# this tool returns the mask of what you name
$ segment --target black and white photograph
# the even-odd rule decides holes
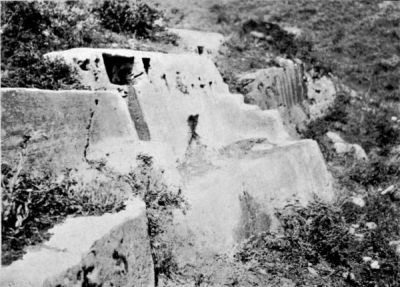
[[[0,287],[318,287],[400,287],[400,1],[366,0],[35,0],[16,1],[0,0],[1,90],[1,254]]]

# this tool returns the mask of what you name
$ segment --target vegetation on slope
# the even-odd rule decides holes
[[[77,72],[60,60],[51,62],[43,58],[44,53],[78,47],[107,47],[114,45],[121,47],[131,47],[127,39],[132,38],[148,39],[154,41],[176,44],[177,37],[166,32],[164,28],[156,25],[156,20],[160,19],[162,13],[140,1],[129,2],[118,0],[104,0],[94,5],[90,5],[83,1],[68,1],[64,2],[44,1],[9,1],[1,3],[1,23],[2,55],[1,59],[2,87],[30,87],[55,90],[60,89],[84,89],[77,77]]]
[[[320,75],[332,73],[342,79],[345,84],[358,91],[357,98],[346,94],[338,95],[334,104],[323,117],[312,122],[302,132],[302,137],[316,139],[339,186],[341,197],[335,204],[323,204],[317,200],[306,207],[295,207],[281,212],[280,218],[284,233],[283,237],[268,233],[256,235],[243,245],[236,256],[238,260],[259,269],[291,279],[300,286],[398,286],[400,257],[394,243],[400,239],[399,229],[400,159],[400,56],[400,10],[384,1],[357,0],[323,1],[310,0],[282,1],[255,0],[251,1],[232,1],[214,5],[210,10],[221,30],[232,36],[227,43],[227,51],[219,59],[218,63],[232,89],[241,92],[241,87],[236,84],[236,75],[251,70],[275,65],[270,59],[277,55],[292,58],[299,58],[305,63],[307,71],[312,69]],[[330,141],[325,135],[328,131],[339,132],[348,142],[360,144],[368,153],[369,161],[358,161],[352,153],[341,155],[336,154]],[[281,28],[286,26],[299,27],[302,31],[300,36],[291,35]],[[351,203],[353,195],[365,202],[365,206],[359,207]],[[382,196],[381,191],[389,187],[390,191]],[[251,31],[264,33],[258,35]],[[368,229],[375,224],[376,228]]]
[[[27,170],[26,155],[22,151],[20,161],[14,166],[2,163],[1,170],[2,210],[1,218],[2,222],[2,265],[8,265],[22,257],[26,246],[35,245],[49,239],[50,235],[47,231],[56,224],[61,222],[68,216],[76,216],[99,215],[109,212],[116,212],[124,208],[124,201],[128,195],[124,191],[122,182],[116,177],[97,179],[84,184],[82,180],[73,175],[75,171],[68,169],[60,176],[47,169],[38,170],[34,172]]]
[[[282,224],[283,235],[279,236],[268,232],[256,235],[245,242],[236,256],[237,260],[249,264],[256,269],[262,269],[266,272],[291,279],[298,286],[397,286],[400,279],[400,261],[396,252],[396,245],[390,244],[400,237],[400,203],[393,200],[387,195],[383,196],[377,192],[371,192],[364,199],[365,205],[359,206],[352,203],[349,199],[332,204],[327,204],[316,201],[305,207],[293,207],[280,211],[279,218]]]
[[[325,117],[323,125],[329,129],[339,131],[350,143],[360,143],[368,152],[376,147],[391,146],[400,144],[399,131],[400,97],[400,9],[381,1],[360,0],[320,1],[315,0],[283,1],[256,0],[243,2],[234,0],[221,4],[215,4],[210,10],[221,30],[230,35],[225,53],[219,58],[218,63],[227,81],[233,90],[241,91],[241,87],[237,85],[235,77],[239,74],[254,69],[267,67],[275,64],[269,59],[277,55],[300,58],[305,64],[308,71],[312,69],[320,75],[328,73],[332,73],[337,76],[347,85],[359,92],[359,97],[342,98],[345,111],[336,119]],[[303,32],[298,36],[289,33],[281,27],[298,27]],[[261,39],[251,35],[251,31],[262,32],[266,37]],[[322,124],[320,120],[312,126]]]

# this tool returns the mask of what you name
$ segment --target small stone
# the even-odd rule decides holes
[[[371,269],[377,270],[380,269],[380,266],[378,261],[374,260],[372,261],[371,261],[370,265]]]
[[[365,204],[365,200],[359,197],[352,197],[351,199],[352,203],[360,207],[364,207],[366,203]]]
[[[389,246],[395,246],[400,245],[400,240],[394,240],[396,241],[391,241],[389,242]]]
[[[395,247],[395,251],[398,256],[400,256],[400,240],[396,240],[398,241],[391,241],[389,242],[389,246]]]
[[[392,116],[391,119],[393,121],[397,121],[398,118],[396,116]]]
[[[354,235],[356,230],[354,229],[356,228],[350,227],[349,229],[349,233],[353,235]]]
[[[349,277],[349,272],[343,272],[342,277],[346,279]]]
[[[368,256],[363,257],[362,259],[364,263],[368,263],[368,262],[372,261],[372,258]]]
[[[319,277],[319,275],[315,269],[311,267],[309,267],[307,268],[310,274],[314,277]]]
[[[373,222],[368,222],[364,225],[370,230],[373,230],[377,228],[377,224]]]
[[[397,190],[395,191],[390,194],[390,199],[391,197],[392,201],[400,201],[400,190]]]
[[[326,136],[334,143],[345,143],[345,141],[343,139],[338,133],[329,131],[326,134]]]
[[[354,234],[354,236],[355,236],[357,241],[362,241],[364,238],[364,234],[358,233]]]
[[[269,274],[265,271],[267,270],[261,269],[258,270],[259,273],[264,275],[268,275]]]
[[[257,31],[251,31],[250,34],[252,36],[259,39],[263,39],[265,38],[265,34]]]
[[[382,190],[381,195],[384,195],[390,193],[394,190],[395,186],[393,185],[390,186],[383,191]]]
[[[284,30],[288,33],[294,35],[295,37],[299,37],[301,36],[303,32],[300,28],[291,26],[287,26],[283,27],[283,29]]]

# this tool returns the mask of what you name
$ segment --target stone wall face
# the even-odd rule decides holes
[[[239,80],[245,91],[245,101],[247,103],[259,106],[262,110],[274,109],[278,108],[285,123],[290,128],[301,130],[311,120],[315,119],[324,115],[328,108],[332,105],[337,94],[341,92],[354,93],[350,89],[339,82],[335,77],[326,75],[322,76],[318,75],[313,75],[304,71],[304,65],[298,60],[292,60],[276,58],[277,66],[258,70],[241,76]]]
[[[179,55],[123,50],[97,49],[73,49],[68,51],[49,53],[48,58],[62,57],[73,66],[79,69],[84,84],[89,86],[93,91],[48,91],[9,89],[2,92],[3,114],[2,123],[5,136],[12,135],[1,147],[9,157],[15,156],[26,127],[30,127],[34,133],[42,133],[47,136],[31,143],[34,149],[48,155],[62,166],[95,159],[106,159],[107,165],[123,173],[127,173],[135,162],[136,155],[141,152],[151,155],[182,190],[191,207],[186,216],[177,216],[175,222],[183,241],[194,240],[189,249],[181,249],[182,260],[187,260],[193,254],[211,254],[227,252],[253,232],[265,229],[279,229],[273,210],[297,201],[305,205],[316,194],[324,200],[331,200],[331,179],[317,144],[311,140],[296,141],[285,129],[279,110],[262,110],[258,106],[245,104],[242,95],[231,94],[214,64],[207,57],[187,54]],[[295,84],[272,78],[279,94],[274,103],[265,102],[267,108],[284,104],[294,107],[304,99],[304,91],[298,70],[284,70],[286,78],[295,78]],[[82,263],[58,278],[73,277],[86,265]],[[119,78],[129,77],[129,81],[111,79],[114,70]],[[112,248],[106,244],[105,248],[108,258]],[[127,59],[131,68],[127,68],[122,59]],[[111,55],[105,64],[103,54]],[[86,63],[84,69],[80,69],[80,63]],[[113,63],[113,57],[120,59]],[[112,261],[105,259],[106,264]]]
[[[124,101],[120,96],[112,92],[68,91],[48,91],[32,89],[2,89],[1,94],[2,118],[2,154],[5,160],[13,158],[21,150],[21,146],[26,145],[31,156],[44,159],[51,159],[59,167],[73,167],[84,161],[92,145],[106,138],[127,138],[138,139],[129,116],[128,110]]]
[[[94,89],[120,90],[121,97],[125,97],[138,132],[144,141],[138,141],[144,144],[159,143],[167,147],[166,154],[162,152],[156,156],[170,162],[167,169],[179,170],[180,178],[192,209],[181,221],[209,246],[219,246],[215,250],[226,250],[242,240],[240,233],[243,211],[240,207],[244,192],[259,203],[259,207],[269,219],[269,228],[278,228],[273,213],[275,208],[298,200],[305,205],[316,193],[323,199],[331,199],[331,179],[317,145],[311,141],[295,141],[287,132],[278,109],[285,108],[305,119],[311,115],[306,104],[308,100],[307,81],[301,64],[281,59],[280,66],[258,72],[250,84],[256,104],[262,107],[244,104],[243,96],[230,94],[214,64],[205,57],[197,55],[176,55],[124,50],[90,49],[74,49],[67,51],[50,53],[48,57],[61,57],[76,67],[76,58],[80,61],[100,59],[104,53],[118,57],[134,58],[130,84],[117,86],[113,84],[100,60],[97,64],[96,75],[100,80],[85,80],[92,74],[91,70],[81,72],[84,82]],[[124,150],[135,150],[132,146],[126,146]]]
[[[246,75],[241,79],[245,85],[246,81],[247,81],[246,89],[250,92],[247,93],[245,98],[248,103],[259,105],[261,109],[275,109],[279,107],[283,107],[290,109],[296,105],[303,105],[305,100],[307,102],[307,89],[306,80],[302,63],[297,63],[290,60],[285,60],[281,59],[278,66],[260,70],[254,73]],[[304,112],[307,113],[306,109]]]
[[[147,228],[147,221],[144,203],[139,200],[134,200],[127,203],[125,210],[118,213],[96,216],[69,218],[63,223],[48,231],[54,235],[42,246],[29,249],[22,259],[15,262],[9,266],[2,268],[0,282],[1,286],[35,287],[42,286],[50,287],[89,286],[154,286],[154,273]]]

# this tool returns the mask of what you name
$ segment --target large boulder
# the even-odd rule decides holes
[[[185,177],[185,193],[191,207],[186,216],[181,219],[189,229],[184,229],[196,239],[198,250],[217,253],[222,250],[229,250],[252,235],[268,230],[279,231],[279,223],[275,215],[276,210],[291,204],[297,204],[306,205],[315,196],[328,201],[333,199],[331,177],[325,166],[324,161],[318,146],[313,140],[307,140],[273,146],[268,142],[261,140],[253,140],[246,143],[241,142],[237,145],[232,145],[220,151],[221,155],[211,162],[204,162],[195,166],[187,166],[183,168],[190,171]],[[186,231],[180,231],[181,235]]]
[[[312,71],[309,73],[304,70],[303,62],[296,60],[291,60],[277,57],[274,61],[274,66],[249,73],[239,76],[239,82],[245,92],[245,102],[256,105],[264,110],[269,109],[279,109],[282,116],[285,122],[296,129],[302,129],[309,121],[322,116],[333,103],[338,92],[351,92],[350,89],[341,84],[335,77],[327,75],[317,75]]]
[[[208,253],[229,252],[233,247],[254,232],[279,228],[273,210],[295,202],[305,204],[317,195],[326,200],[332,199],[331,179],[317,144],[308,140],[298,141],[289,135],[277,109],[263,110],[257,106],[245,104],[242,95],[231,94],[214,64],[208,57],[192,54],[167,54],[129,50],[93,49],[84,48],[47,54],[50,59],[60,57],[78,69],[84,84],[95,90],[106,90],[125,106],[124,110],[111,108],[111,112],[128,120],[124,126],[132,136],[106,136],[90,145],[88,158],[105,158],[112,167],[119,168],[134,160],[134,155],[141,150],[146,150],[160,162],[164,162],[166,173],[174,174],[175,182],[183,187],[183,193],[192,206],[185,217],[177,217],[176,221],[182,237],[194,239],[189,252]],[[302,79],[298,79],[298,85],[283,84],[282,88],[293,95],[303,88],[301,84]],[[302,97],[299,91],[299,97],[281,97],[282,101],[293,104]],[[288,77],[297,77],[295,72],[287,71]]]
[[[53,234],[49,241],[38,247],[31,248],[23,258],[2,269],[0,282],[1,286],[29,287],[48,286],[60,287],[75,286],[154,286],[154,271],[147,228],[147,219],[145,215],[145,207],[143,202],[139,200],[130,200],[123,211],[113,214],[107,214],[100,216],[96,216],[69,218],[63,223],[48,231]]]
[[[28,149],[30,156],[40,158],[43,162],[47,159],[51,160],[55,168],[60,169],[77,166],[86,160],[93,145],[106,139],[116,139],[137,140],[138,137],[130,117],[127,105],[119,95],[109,91],[105,92],[81,91],[50,91],[34,89],[2,88],[1,95],[2,116],[1,120],[2,134],[2,149],[3,161],[7,161],[17,157],[20,151],[25,145]]]

